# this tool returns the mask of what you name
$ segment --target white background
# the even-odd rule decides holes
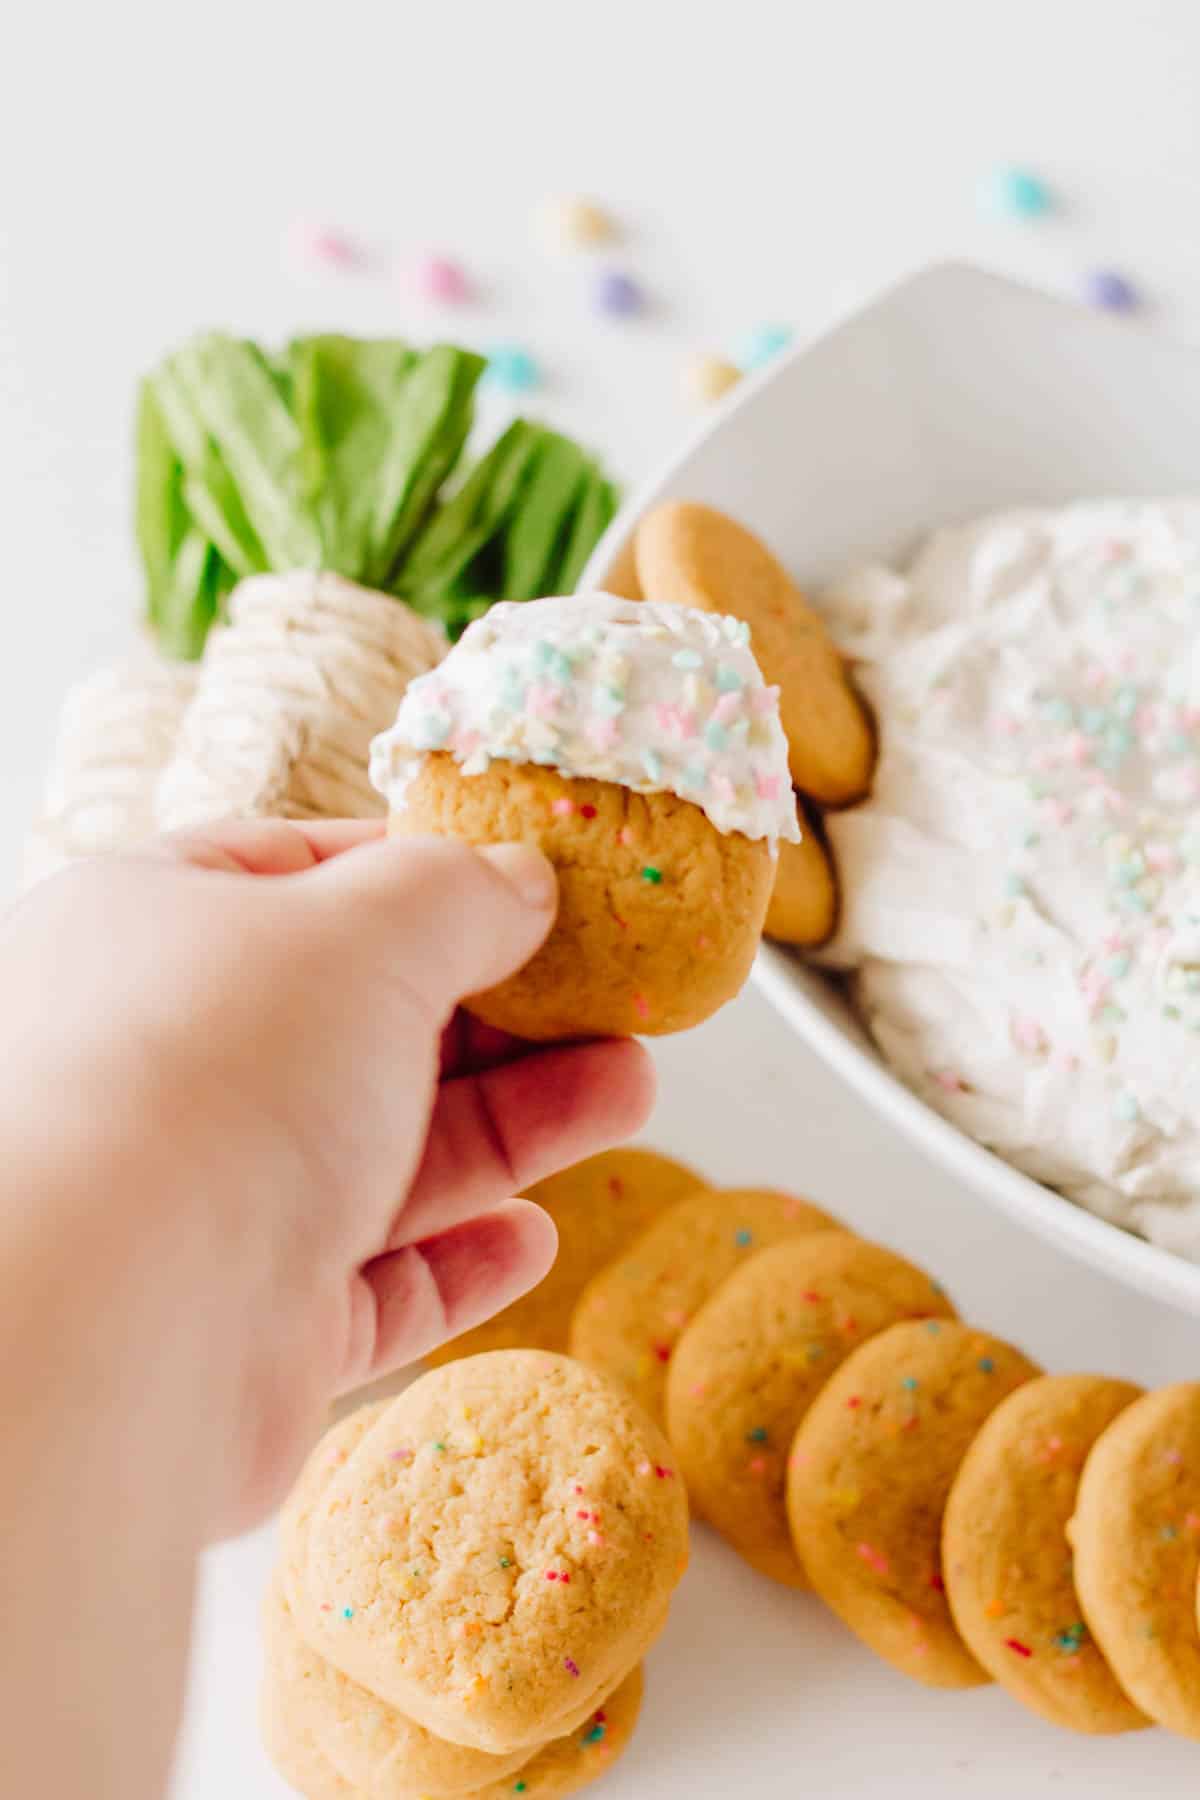
[[[112,0],[104,7],[26,8],[0,66],[0,587],[8,620],[0,718],[4,878],[12,877],[63,687],[126,634],[139,597],[129,540],[129,431],[135,375],[173,341],[207,323],[274,337],[311,326],[527,342],[553,376],[535,407],[597,445],[627,480],[647,472],[690,424],[678,373],[693,348],[729,349],[756,322],[783,318],[805,335],[923,261],[958,254],[1067,290],[1086,267],[1115,264],[1139,282],[1164,330],[1200,336],[1200,11],[1188,0],[739,0],[737,5],[512,0],[512,4],[167,4]],[[1200,1751],[1155,1732],[1108,1743],[1069,1739],[1027,1718],[997,1691],[935,1696],[892,1676],[806,1599],[773,1590],[702,1540],[664,1643],[652,1657],[647,1712],[633,1749],[605,1792],[662,1800],[728,1795],[1081,1796],[1194,1791]],[[650,1138],[729,1182],[772,1181],[804,1192],[933,1267],[969,1316],[1015,1338],[1052,1368],[1095,1367],[1154,1381],[1196,1374],[1196,1329],[1058,1258],[967,1198],[844,1094],[750,994],[711,1025],[662,1049],[663,1101]],[[205,1572],[191,1705],[175,1800],[282,1795],[254,1741],[255,1612],[270,1545],[268,1533],[213,1554]],[[384,269],[370,281],[296,272],[279,249],[289,221],[301,214],[329,220],[396,258],[433,244],[462,257],[480,282],[481,303],[452,317],[424,311]],[[656,304],[637,326],[595,320],[585,298],[591,264],[546,254],[530,222],[547,193],[593,192],[628,225],[617,261],[644,280]],[[1013,160],[1038,168],[1064,200],[1054,217],[1031,227],[981,215],[974,190],[992,165]]]

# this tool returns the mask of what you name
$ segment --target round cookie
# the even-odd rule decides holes
[[[789,762],[794,785],[824,805],[842,806],[861,798],[868,790],[876,756],[873,728],[825,625],[766,546],[734,520],[712,508],[688,502],[668,502],[653,509],[639,523],[635,537],[636,570],[642,591],[654,600],[736,615],[750,626],[752,647],[767,681],[779,687],[781,719],[789,747]]]
[[[1086,1623],[1126,1694],[1149,1718],[1186,1737],[1200,1739],[1200,1631],[1197,1624],[1197,1577],[1200,1566],[1200,1383],[1182,1383],[1145,1394],[1122,1411],[1099,1437],[1085,1463],[1069,1534],[1074,1553],[1075,1583]]]
[[[460,1800],[510,1800],[510,1796],[523,1795],[528,1800],[563,1800],[602,1776],[627,1747],[636,1726],[643,1695],[643,1674],[640,1664],[629,1673],[609,1697],[572,1732],[547,1744],[512,1772],[460,1796]],[[267,1669],[261,1712],[263,1740],[278,1771],[309,1800],[377,1800],[385,1790],[355,1786],[342,1777],[314,1739],[301,1704],[293,1693]]]
[[[1100,1434],[1142,1391],[1129,1383],[1087,1374],[1043,1376],[1022,1385],[995,1409],[969,1447],[952,1485],[943,1523],[942,1566],[949,1606],[959,1633],[981,1666],[1033,1711],[1057,1725],[1085,1733],[1116,1733],[1149,1723],[1123,1692],[1082,1620],[1066,1535],[1085,1459]]]
[[[330,1425],[310,1452],[281,1510],[280,1516],[281,1566],[285,1592],[289,1592],[300,1576],[307,1551],[307,1533],[314,1513],[321,1501],[328,1484],[366,1434],[387,1409],[390,1402],[383,1400],[366,1403]]]
[[[699,1176],[676,1161],[657,1152],[632,1146],[599,1154],[532,1186],[525,1195],[548,1211],[558,1230],[556,1262],[540,1284],[500,1313],[438,1349],[425,1359],[433,1366],[493,1349],[526,1347],[566,1351],[571,1310],[587,1281],[625,1248],[663,1210],[688,1193],[705,1187]]]
[[[838,891],[832,858],[810,817],[800,810],[801,839],[800,843],[780,842],[774,881],[763,934],[774,941],[802,947],[817,947],[833,935],[837,917]]]
[[[810,1202],[771,1190],[704,1191],[688,1196],[667,1211],[584,1288],[572,1316],[569,1337],[570,1353],[626,1388],[657,1422],[665,1419],[667,1368],[683,1330],[709,1295],[742,1263],[765,1246],[818,1230],[837,1229],[837,1222]]]
[[[529,1758],[523,1749],[501,1757],[437,1738],[335,1668],[305,1642],[292,1616],[280,1578],[275,1578],[264,1604],[265,1681],[272,1692],[269,1708],[287,1738],[309,1743],[353,1790],[372,1794],[374,1800],[441,1800],[448,1796],[463,1796],[513,1773]]]
[[[301,1567],[285,1561],[288,1602],[304,1638],[336,1667],[439,1737],[503,1755],[575,1729],[656,1637],[687,1556],[687,1501],[662,1435],[619,1390],[568,1358],[534,1350],[511,1350],[460,1360],[423,1376],[389,1405],[329,1482],[303,1536]]]
[[[666,1410],[668,1434],[695,1513],[717,1529],[753,1567],[797,1588],[808,1584],[791,1540],[785,1498],[788,1457],[798,1425],[819,1390],[861,1342],[904,1318],[955,1317],[951,1303],[927,1275],[894,1253],[844,1232],[818,1232],[762,1250],[720,1284],[683,1333],[668,1368]]]
[[[986,1418],[1013,1389],[1040,1372],[1026,1357],[1005,1342],[951,1320],[896,1323],[857,1349],[819,1393],[798,1429],[789,1461],[787,1503],[793,1541],[814,1590],[871,1649],[903,1672],[930,1686],[955,1688],[975,1685],[988,1679],[956,1631],[946,1599],[941,1568],[941,1528],[946,1498],[966,1450]]]
[[[454,837],[472,844],[524,841],[542,848],[559,873],[559,911],[548,938],[522,970],[467,1004],[480,1019],[527,1039],[668,1033],[698,1024],[737,993],[750,971],[775,878],[774,845],[798,836],[776,696],[766,686],[738,621],[603,594],[497,606],[469,628],[430,680],[410,683],[392,728],[372,745],[371,779],[388,800],[392,832]]]

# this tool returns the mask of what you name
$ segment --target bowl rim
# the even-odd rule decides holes
[[[763,941],[752,971],[751,981],[799,1038],[873,1111],[986,1202],[1078,1261],[1191,1315],[1200,1315],[1200,1266],[1092,1212],[1027,1175],[951,1123],[894,1075],[874,1049],[862,1047],[805,995],[799,976],[827,977],[786,949]],[[600,586],[627,544],[637,520],[727,423],[828,335],[890,301],[929,284],[963,279],[1039,300],[1064,313],[1087,314],[1085,305],[956,259],[940,260],[902,276],[868,301],[839,313],[821,333],[794,343],[759,370],[743,377],[626,498],[588,559],[576,591]],[[1141,321],[1106,321],[1112,329],[1186,347]]]

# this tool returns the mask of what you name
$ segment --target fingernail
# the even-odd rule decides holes
[[[502,844],[483,848],[479,852],[514,891],[524,904],[539,911],[549,911],[555,907],[557,899],[557,879],[552,866],[544,855],[534,847],[522,844]]]

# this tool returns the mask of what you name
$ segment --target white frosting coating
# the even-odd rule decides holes
[[[823,960],[857,970],[856,994],[872,1034],[897,1072],[964,1130],[1090,1209],[1200,1261],[1200,517],[1200,501],[1112,502],[1008,514],[934,534],[903,577],[877,567],[849,575],[827,599],[830,622],[879,718],[882,751],[871,800],[828,821],[844,893],[839,934]]]
[[[498,605],[468,629],[439,668],[409,684],[393,727],[373,741],[370,774],[394,812],[403,808],[405,792],[427,751],[448,750],[468,776],[485,771],[493,759],[543,764],[565,775],[616,783],[641,793],[670,792],[700,807],[719,831],[774,841],[800,838],[775,688],[767,688],[751,650],[746,625],[735,619],[687,608],[594,594]]]

